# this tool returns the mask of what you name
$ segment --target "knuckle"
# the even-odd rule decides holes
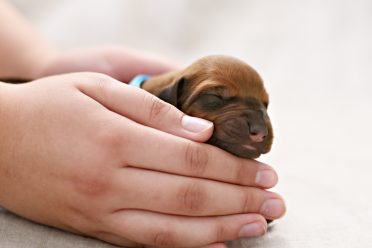
[[[96,85],[98,94],[99,94],[101,98],[105,100],[108,99],[109,99],[108,88],[112,85],[113,81],[112,78],[104,74],[98,73],[89,73],[92,82],[93,81]]]
[[[90,80],[94,82],[100,87],[105,87],[111,84],[112,82],[112,78],[107,75],[100,73],[88,73]]]
[[[226,226],[222,224],[220,224],[216,226],[215,235],[215,240],[218,241],[224,241],[226,240],[227,232],[228,231]]]
[[[195,182],[188,182],[180,188],[178,193],[177,196],[177,202],[179,203],[181,210],[188,212],[186,213],[194,214],[202,209],[205,202],[205,192],[201,185]]]
[[[167,104],[163,101],[155,96],[150,94],[146,94],[145,99],[145,105],[149,110],[148,119],[149,123],[153,123],[154,124],[158,123],[162,121],[162,116],[168,112],[171,111],[172,107],[171,105]]]
[[[199,176],[203,175],[206,169],[208,162],[209,158],[208,157],[208,153],[204,150],[202,148],[198,143],[190,142],[188,142],[186,146],[185,156],[186,166],[191,175],[195,175]]]
[[[242,159],[239,159],[239,162],[236,163],[235,173],[234,178],[234,182],[237,184],[241,185],[245,185],[247,180],[248,171],[247,170],[247,166]]]
[[[105,74],[101,73],[89,72],[91,73],[89,73],[92,79],[93,80],[102,84],[102,85],[109,84],[112,82],[112,78],[109,76]]]
[[[243,194],[241,206],[242,206],[242,208],[241,212],[243,213],[247,213],[252,212],[256,210],[258,211],[257,206],[257,199],[256,195],[253,190],[247,191],[249,190],[243,190]]]
[[[116,153],[121,146],[123,141],[122,142],[122,137],[119,133],[116,128],[115,128],[110,125],[111,126],[100,127],[100,130],[96,132],[96,138],[99,145],[103,150],[110,151]]]
[[[175,243],[174,244],[174,239],[172,233],[169,231],[161,231],[155,233],[152,238],[152,242],[155,246],[164,247],[174,247]]]

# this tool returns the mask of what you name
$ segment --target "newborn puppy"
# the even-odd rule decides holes
[[[142,84],[142,88],[169,103],[175,106],[185,113],[189,115],[206,119],[214,123],[214,132],[208,143],[212,144],[240,157],[249,158],[256,158],[265,153],[269,152],[272,144],[273,134],[271,123],[267,111],[269,100],[261,78],[255,70],[245,63],[235,58],[224,56],[208,56],[197,61],[182,71],[169,73],[153,77],[147,80]]]

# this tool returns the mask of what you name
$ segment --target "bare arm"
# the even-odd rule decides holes
[[[56,51],[14,8],[6,1],[0,0],[0,78],[35,78],[35,76],[42,67],[45,64],[55,56]]]

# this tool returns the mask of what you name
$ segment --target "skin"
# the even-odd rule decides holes
[[[222,242],[244,236],[249,237],[262,235],[267,227],[265,219],[277,219],[285,213],[285,203],[279,195],[265,190],[277,184],[277,175],[270,166],[251,160],[241,159],[210,145],[201,143],[209,139],[213,131],[213,125],[206,121],[192,118],[147,92],[126,85],[112,78],[127,81],[139,72],[156,74],[175,69],[168,61],[121,47],[96,48],[62,53],[52,48],[5,2],[0,0],[0,34],[2,38],[0,70],[0,77],[41,78],[30,83],[19,85],[0,84],[0,204],[11,211],[30,220],[76,233],[93,237],[118,245],[134,247],[144,244],[148,247],[226,247]],[[96,73],[76,73],[47,77],[42,76],[84,70],[105,73],[111,76]],[[31,51],[38,47],[38,57]],[[23,64],[16,61],[29,61]],[[117,68],[126,68],[125,72]]]

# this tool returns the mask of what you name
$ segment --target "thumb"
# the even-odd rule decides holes
[[[174,135],[200,142],[205,142],[210,138],[213,132],[213,123],[203,119],[189,116],[185,114],[172,105],[165,102],[153,95],[141,89],[124,84],[112,78],[102,74],[92,73],[79,73],[82,74],[88,74],[91,82],[87,82],[87,80],[81,80],[86,83],[79,83],[78,88],[84,93],[97,101],[110,110],[139,123]]]

